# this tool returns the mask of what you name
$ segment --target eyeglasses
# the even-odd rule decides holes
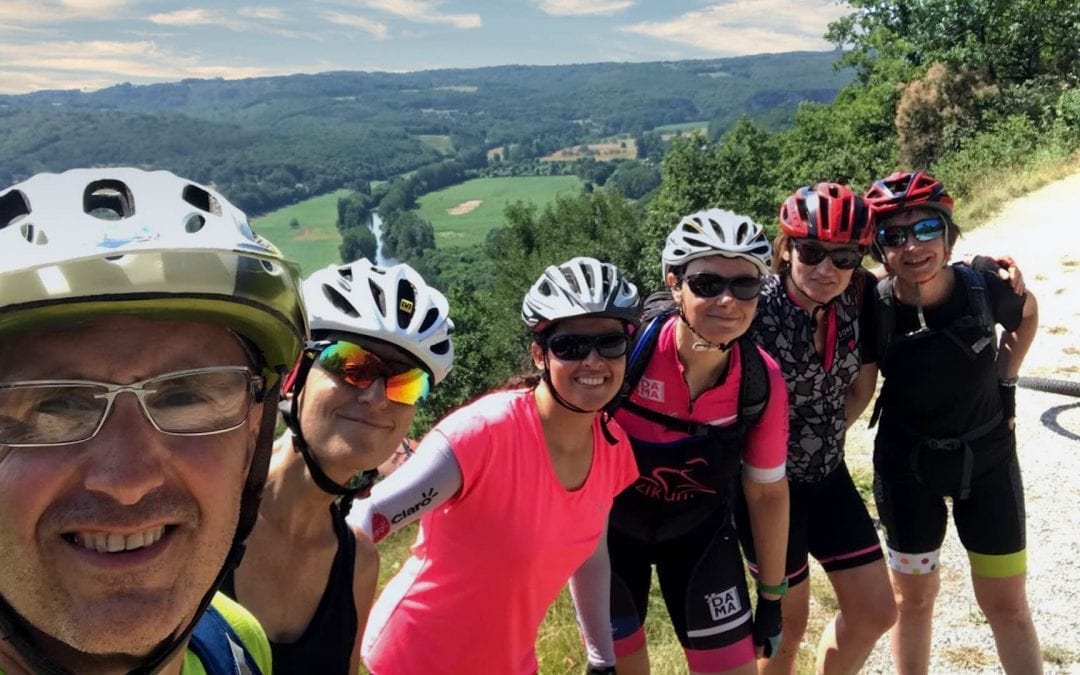
[[[549,338],[546,343],[552,354],[557,358],[564,361],[579,361],[585,359],[595,349],[602,358],[613,359],[626,355],[629,344],[629,335],[617,332],[598,335],[559,334]]]
[[[747,301],[756,298],[760,293],[762,282],[761,277],[751,276],[726,277],[710,273],[700,273],[685,276],[683,280],[689,288],[693,294],[701,298],[714,298],[728,290],[735,299]]]
[[[0,444],[15,447],[55,446],[79,443],[92,439],[102,428],[117,395],[127,392],[136,396],[146,416],[159,432],[181,436],[210,435],[235,430],[244,424],[253,401],[262,400],[264,378],[253,375],[246,367],[211,367],[173,372],[125,385],[83,380],[32,380],[0,383]]]
[[[797,241],[792,243],[798,254],[799,261],[812,267],[820,264],[827,256],[837,269],[848,270],[854,269],[862,263],[863,252],[856,248],[827,249],[816,243]]]
[[[905,245],[908,240],[908,232],[913,233],[917,241],[924,242],[931,241],[942,236],[946,228],[946,222],[941,218],[934,217],[921,220],[916,222],[910,226],[879,227],[876,237],[877,243],[883,247],[897,247]]]
[[[430,391],[430,374],[424,369],[405,364],[388,362],[360,346],[346,341],[337,341],[328,344],[319,351],[317,361],[322,368],[353,386],[362,389],[366,389],[379,379],[385,380],[385,393],[388,400],[413,406],[419,401],[427,397]]]

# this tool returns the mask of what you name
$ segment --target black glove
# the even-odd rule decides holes
[[[753,619],[753,642],[755,646],[762,646],[764,656],[768,658],[775,654],[780,642],[782,625],[781,599],[766,599],[759,594],[756,610]]]
[[[590,665],[586,671],[587,675],[615,675],[616,671],[615,666],[608,666],[606,667]]]
[[[1003,383],[999,382],[999,391],[1001,399],[1003,416],[1006,421],[1016,416],[1016,383]]]

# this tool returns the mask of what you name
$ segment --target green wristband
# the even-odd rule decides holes
[[[785,577],[780,584],[774,585],[765,584],[758,580],[757,585],[757,590],[759,594],[766,593],[783,597],[787,594],[789,588],[788,579]]]

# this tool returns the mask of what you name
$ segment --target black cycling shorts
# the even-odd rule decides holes
[[[694,650],[710,650],[729,646],[751,635],[752,613],[743,564],[736,535],[729,521],[717,523],[714,519],[678,538],[650,543],[609,530],[609,549],[612,569],[611,612],[614,636],[617,641],[628,638],[638,631],[644,623],[647,612],[652,566],[655,565],[660,586],[674,629],[683,647]]]
[[[982,449],[976,448],[976,460],[968,495],[965,499],[958,498],[951,481],[940,479],[953,471],[935,466],[932,456],[924,452],[919,465],[920,476],[898,462],[875,461],[874,493],[882,523],[885,528],[887,545],[892,551],[906,553],[925,553],[939,550],[945,538],[948,512],[944,497],[952,496],[953,517],[959,537],[967,551],[983,555],[1000,556],[1021,552],[1026,548],[1024,494],[1014,443],[1002,459],[988,467],[980,466]],[[942,462],[951,462],[951,458],[942,456]],[[879,441],[877,452],[884,451]]]
[[[845,463],[841,463],[820,481],[807,483],[789,480],[790,520],[785,574],[791,587],[803,581],[809,576],[808,556],[813,555],[827,573],[857,567],[882,559],[883,555],[878,535],[862,498],[855,486]],[[757,569],[755,552],[747,507],[740,487],[735,507],[736,523],[745,556],[755,577]]]

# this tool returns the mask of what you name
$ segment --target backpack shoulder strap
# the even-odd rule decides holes
[[[660,331],[665,321],[675,310],[674,303],[669,292],[661,291],[652,294],[646,299],[642,316],[642,325],[635,335],[628,357],[623,385],[615,399],[609,406],[609,412],[613,413],[618,406],[627,399],[642,376],[656,345]]]
[[[895,299],[893,293],[895,277],[889,276],[878,281],[876,288],[878,299],[876,310],[877,328],[877,355],[879,367],[883,366],[892,340],[895,327]]]
[[[953,266],[958,278],[965,285],[971,314],[967,321],[976,323],[982,334],[970,347],[971,352],[976,354],[982,351],[985,347],[990,346],[996,359],[996,332],[995,327],[996,321],[989,299],[989,293],[984,279],[981,273],[967,265],[957,263]]]
[[[741,375],[739,395],[739,416],[747,428],[753,427],[760,421],[768,402],[770,394],[770,383],[766,364],[756,345],[748,336],[744,335],[739,340]]]
[[[234,630],[215,607],[210,606],[200,619],[193,632],[188,646],[199,659],[208,675],[262,675],[254,659]]]

